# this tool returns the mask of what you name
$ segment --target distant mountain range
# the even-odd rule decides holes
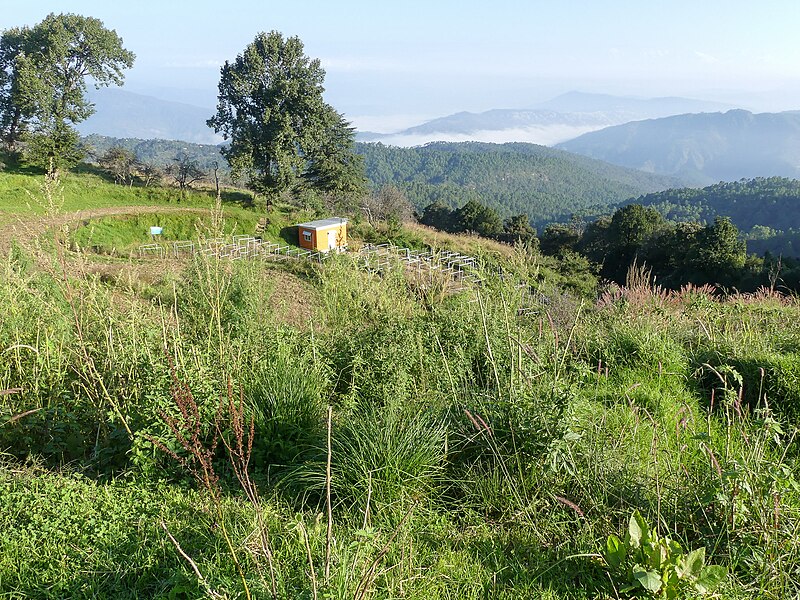
[[[477,113],[463,112],[429,121],[393,134],[357,134],[359,140],[381,141],[384,145],[415,146],[434,140],[535,141],[548,145],[560,139],[559,149],[631,169],[672,177],[675,186],[700,186],[745,178],[780,176],[800,179],[800,111],[755,114],[741,109],[719,112],[721,104],[683,98],[633,98],[570,92],[529,109],[500,109]],[[91,99],[96,105],[96,114],[78,127],[83,135],[96,134],[118,138],[162,139],[215,145],[222,140],[204,123],[213,113],[213,109],[162,100],[117,89],[91,91]],[[168,150],[149,144],[146,154],[160,161]],[[653,190],[630,189],[632,195]],[[689,111],[685,114],[661,116],[675,111]]]
[[[95,105],[96,113],[77,127],[82,136],[94,134],[119,138],[160,139],[176,140],[204,144],[215,144],[223,140],[206,125],[206,120],[213,115],[215,110],[181,103],[168,101],[115,88],[102,88],[98,90],[90,89],[89,98]]]
[[[589,132],[632,121],[669,115],[694,112],[728,110],[731,106],[718,103],[676,97],[658,98],[639,98],[569,92],[529,109],[497,109],[479,113],[462,112],[436,119],[393,133],[381,133],[359,132],[356,138],[360,141],[380,141],[386,144],[401,146],[413,146],[435,141],[481,141],[498,143],[511,142],[528,142],[543,145],[552,145]]]
[[[561,149],[627,167],[654,173],[674,176],[694,185],[704,185],[721,181],[733,181],[745,178],[778,176],[800,178],[800,111],[754,114],[744,110],[731,110],[724,113],[688,114],[628,123],[585,134],[577,138],[557,145]]]
[[[722,104],[683,98],[637,98],[571,92],[535,106],[518,109],[497,109],[479,113],[462,112],[439,118],[390,134],[358,132],[358,141],[380,141],[386,144],[402,146],[419,145],[433,141],[529,142],[544,145],[551,145],[574,138],[583,134],[630,121],[684,113],[726,110],[733,107]],[[96,107],[95,114],[77,127],[82,135],[95,134],[119,138],[164,139],[211,144],[219,143],[222,139],[206,126],[206,121],[214,112],[213,107],[204,107],[164,100],[151,96],[129,92],[118,88],[90,89],[89,97]]]

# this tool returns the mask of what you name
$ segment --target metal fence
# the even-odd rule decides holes
[[[207,239],[195,242],[191,241],[177,241],[170,244],[162,244],[152,243],[139,246],[137,254],[141,257],[154,257],[161,258],[172,257],[177,258],[201,254],[207,256],[233,260],[263,258],[303,259],[315,261],[320,263],[327,259],[328,253],[314,252],[293,246],[277,244],[246,235],[238,235],[228,239],[221,238]]]
[[[415,270],[418,275],[431,275],[437,273],[450,279],[457,284],[456,289],[463,289],[467,285],[479,285],[481,281],[479,274],[478,262],[476,258],[451,251],[419,251],[387,244],[367,245],[360,250],[359,255],[366,268],[376,270],[385,270],[398,263],[403,264],[408,269]]]

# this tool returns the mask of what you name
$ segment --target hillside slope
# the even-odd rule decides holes
[[[800,256],[800,180],[772,177],[716,184],[700,189],[689,188],[668,190],[639,197],[628,202],[653,207],[671,221],[695,221],[710,225],[718,215],[728,217],[747,238],[748,252],[760,255],[766,251],[787,256]]]
[[[95,105],[96,111],[90,118],[78,125],[78,129],[82,135],[96,134],[121,138],[140,138],[144,139],[157,138],[207,144],[217,143],[222,140],[206,125],[206,121],[214,113],[213,109],[159,99],[149,96],[111,88],[90,91],[89,98]]]
[[[585,134],[575,139],[558,145],[561,149],[627,167],[654,173],[676,176],[700,185],[745,178],[779,176],[800,177],[800,112],[765,113],[755,114],[742,110],[732,110],[724,113],[688,114],[628,123]]]
[[[357,144],[357,151],[364,156],[367,176],[373,186],[394,185],[403,190],[418,210],[437,199],[453,207],[461,206],[470,199],[494,208],[503,216],[525,213],[537,227],[568,217],[574,213],[595,213],[628,198],[677,186],[679,182],[674,179],[623,168],[562,151],[532,144],[512,143],[499,145],[474,142],[460,143],[435,143],[413,148],[399,148],[376,144]]]

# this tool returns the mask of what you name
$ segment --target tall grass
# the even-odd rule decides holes
[[[723,597],[793,597],[800,565],[795,396],[798,307],[791,299],[718,299],[695,289],[667,297],[649,287],[605,296],[600,303],[565,291],[550,279],[550,265],[530,252],[518,252],[483,274],[481,287],[424,295],[417,280],[398,266],[371,273],[345,255],[307,268],[285,267],[309,293],[288,299],[307,308],[312,323],[299,328],[280,321],[270,299],[280,291],[279,268],[201,258],[147,283],[91,275],[91,256],[65,253],[46,259],[17,249],[2,261],[0,343],[0,446],[6,457],[0,472],[0,519],[0,588],[3,593],[36,596],[196,596],[210,592],[258,597],[448,598],[523,597],[578,598],[615,597],[601,566],[584,557],[597,554],[609,533],[619,532],[635,508],[684,548],[704,546],[710,561],[729,569]],[[184,383],[196,408],[189,412],[198,445],[218,440],[210,465],[216,476],[214,508],[169,455],[185,460],[194,451],[181,443],[174,376]],[[333,502],[329,535],[325,490],[330,482]],[[326,406],[333,407],[330,454],[327,443]],[[29,539],[38,541],[35,553],[23,551]]]

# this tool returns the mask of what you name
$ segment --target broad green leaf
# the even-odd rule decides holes
[[[678,568],[679,576],[695,578],[699,576],[705,563],[705,547],[700,548],[692,551],[681,561]]]
[[[639,565],[633,567],[633,576],[644,589],[652,593],[658,593],[662,586],[662,581],[658,572],[651,570],[646,570]]]
[[[717,565],[710,565],[702,569],[695,584],[695,587],[699,593],[704,594],[712,592],[727,576],[727,572],[724,567]]]
[[[678,542],[672,540],[668,540],[668,552],[670,556],[670,563],[675,564],[682,558],[683,550]]]
[[[649,538],[648,526],[637,509],[632,515],[629,521],[628,535],[629,543],[632,548],[638,548],[641,546],[642,542]]]
[[[648,564],[651,569],[660,570],[663,562],[664,554],[664,549],[661,543],[656,544],[649,544],[643,548],[645,552]]]
[[[675,569],[670,569],[667,571],[665,571],[662,580],[667,589],[668,595],[670,590],[674,591],[678,589],[681,583],[679,577],[675,571]]]
[[[607,538],[605,560],[609,566],[616,569],[619,568],[624,561],[627,554],[626,547],[618,537],[612,534]]]
[[[677,586],[668,584],[664,591],[667,600],[677,600],[679,591]]]

